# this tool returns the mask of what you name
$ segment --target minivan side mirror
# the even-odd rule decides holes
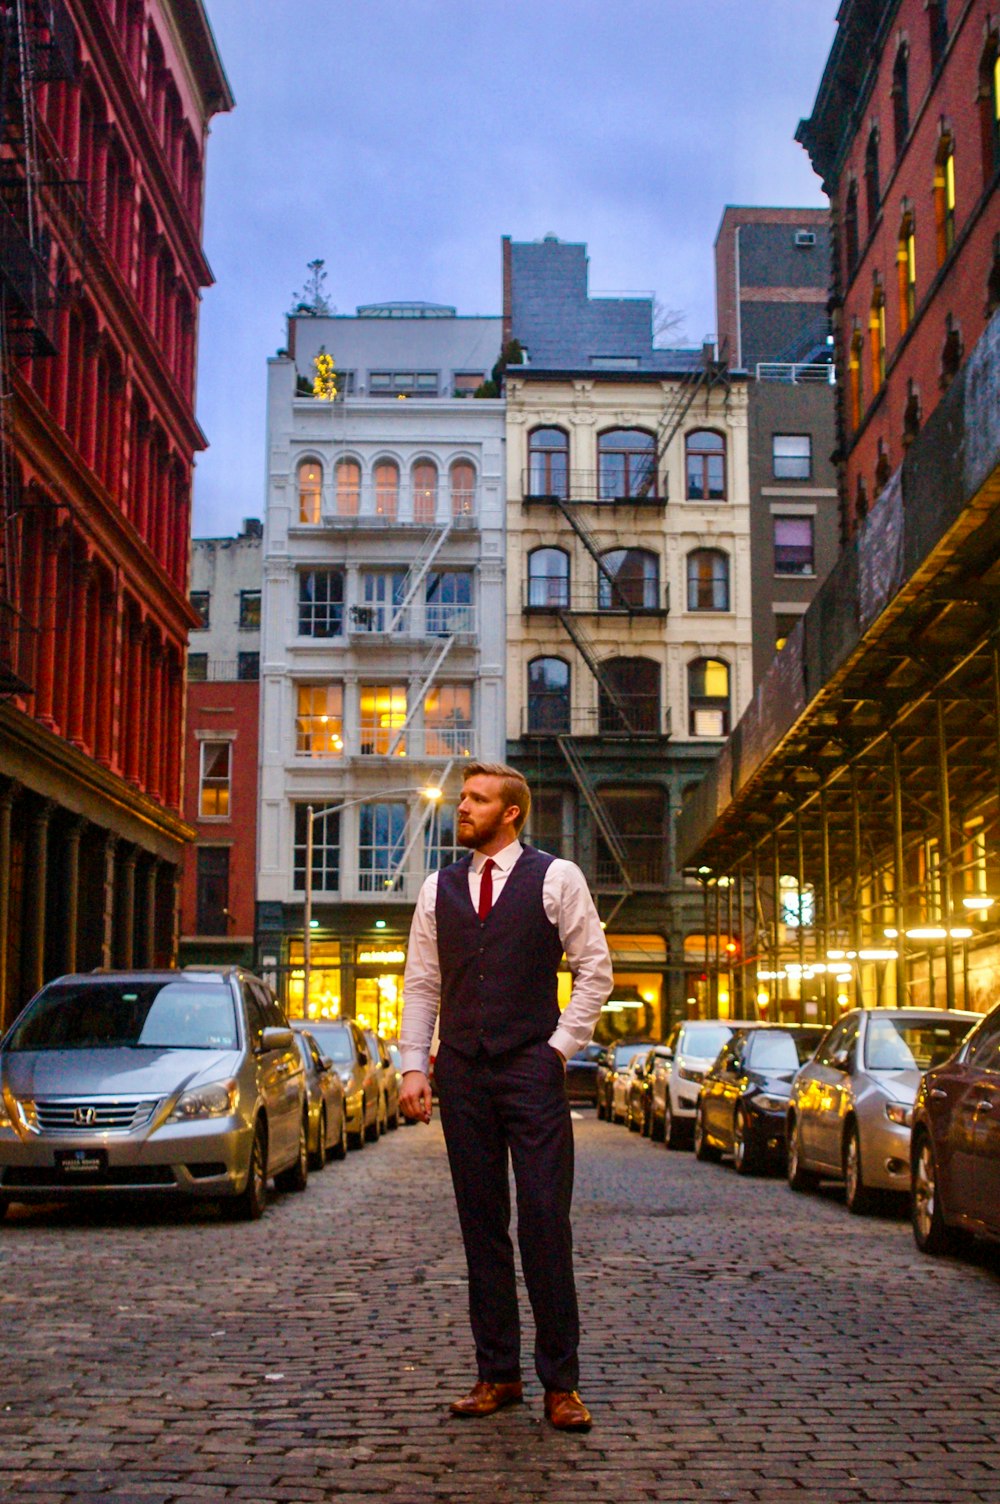
[[[320,1067],[325,1072],[333,1069],[333,1062],[331,1058],[322,1054],[320,1057]]]
[[[294,1042],[294,1035],[290,1028],[284,1027],[268,1026],[261,1031],[260,1040],[260,1051],[265,1052],[291,1048]]]
[[[831,1068],[845,1072],[849,1069],[850,1063],[850,1051],[847,1049],[840,1049],[830,1059]]]

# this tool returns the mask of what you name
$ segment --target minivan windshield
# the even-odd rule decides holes
[[[185,981],[88,981],[81,983],[55,984],[45,989],[26,1010],[14,1027],[6,1043],[7,1051],[44,1051],[123,1048],[144,1049],[236,1049],[238,1042],[235,1008],[229,986],[204,987]]]
[[[310,1028],[322,1051],[334,1062],[340,1064],[348,1064],[354,1060],[354,1053],[352,1037],[348,1029],[342,1025],[312,1022]]]

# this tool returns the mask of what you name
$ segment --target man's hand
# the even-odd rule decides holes
[[[432,1115],[432,1095],[429,1080],[423,1071],[412,1070],[403,1073],[400,1094],[400,1108],[406,1119],[430,1123]]]

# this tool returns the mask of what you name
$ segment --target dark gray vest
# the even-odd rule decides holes
[[[559,1022],[557,972],[563,949],[557,927],[546,917],[542,896],[545,874],[554,857],[527,845],[506,879],[491,913],[481,923],[472,905],[469,889],[470,855],[439,871],[435,909],[441,978],[440,1040],[463,1055],[474,1055],[483,1049],[492,1056],[550,1036]]]

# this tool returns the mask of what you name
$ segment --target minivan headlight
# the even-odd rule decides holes
[[[901,1104],[891,1102],[886,1104],[885,1111],[887,1117],[890,1121],[899,1126],[912,1126],[913,1116],[912,1107],[907,1107]]]
[[[235,1112],[238,1101],[238,1083],[233,1080],[209,1084],[186,1091],[180,1096],[167,1121],[176,1122],[228,1116]]]

